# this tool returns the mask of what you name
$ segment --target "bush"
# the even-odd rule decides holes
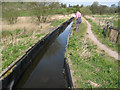
[[[83,7],[81,8],[81,12],[84,17],[84,15],[88,15],[92,14],[92,13],[88,6],[87,7]]]

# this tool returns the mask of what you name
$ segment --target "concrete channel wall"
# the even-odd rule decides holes
[[[73,20],[74,19],[73,17],[71,18],[65,22],[63,23],[52,32],[48,34],[34,45],[32,48],[27,51],[25,55],[21,58],[17,64],[11,67],[11,68],[14,67],[11,73],[7,76],[1,79],[0,82],[2,82],[2,89],[12,89],[13,85],[18,81],[23,73],[24,73],[28,66],[30,66],[34,60],[34,59],[36,56],[40,51],[41,49],[42,51],[43,47],[45,47],[48,43],[52,43],[66,28]],[[3,73],[1,77],[0,78],[4,76],[7,72]]]

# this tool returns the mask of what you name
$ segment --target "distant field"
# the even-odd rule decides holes
[[[114,14],[112,15],[90,15],[87,17],[86,15],[87,18],[92,20],[92,21],[98,25],[100,25],[102,27],[107,25],[107,22],[110,22],[111,25],[114,25],[112,26],[118,28],[118,14]]]
[[[68,19],[60,19],[56,20],[56,21],[51,23],[50,25],[56,27],[62,23],[66,20]]]

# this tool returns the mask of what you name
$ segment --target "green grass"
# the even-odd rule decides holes
[[[115,61],[114,58],[108,56],[104,51],[100,50],[98,50],[96,45],[94,45],[92,41],[88,39],[85,39],[84,34],[85,36],[86,28],[86,23],[81,23],[81,28],[79,33],[77,33],[74,31],[73,30],[73,34],[69,41],[68,46],[68,50],[70,58],[71,59],[74,72],[74,76],[77,80],[78,87],[81,88],[95,88],[87,81],[89,80],[100,85],[99,88],[118,88],[118,61]],[[87,52],[83,54],[81,54],[85,51],[83,50],[87,50]],[[75,25],[74,26],[75,28]]]
[[[112,21],[113,18],[113,20],[113,26],[117,28],[118,28],[118,20],[114,20],[114,19],[118,18],[118,14],[114,14],[116,15],[92,15],[92,17],[96,17],[101,19],[102,20]],[[110,20],[111,19],[107,19],[111,17],[114,17]]]
[[[103,32],[103,29],[100,29],[99,26],[90,19],[85,18],[88,20],[92,27],[91,28],[93,32],[97,37],[97,38],[101,43],[105,44],[105,45],[113,50],[117,51],[118,52],[119,52],[118,47],[120,46],[116,43],[110,42],[110,41],[106,39],[102,32]]]
[[[2,53],[1,51],[2,55],[2,63],[3,61],[2,66],[2,70],[4,70],[6,68],[20,56],[24,54],[22,53],[25,53],[26,50],[35,43],[43,36],[45,36],[45,34],[44,33],[38,34],[35,35],[35,38],[32,38],[30,34],[29,35],[30,31],[27,35],[27,33],[20,34],[22,35],[15,37],[20,39],[24,38],[24,39],[16,44],[15,45],[11,43],[7,45],[8,47],[7,48],[3,48]],[[14,32],[14,36],[16,32],[17,35],[18,33],[22,31],[16,30],[14,31],[12,31],[12,34]]]
[[[34,11],[25,11],[23,10],[18,12],[18,16],[35,16],[33,12]]]
[[[5,31],[5,29],[2,33],[2,37],[4,38],[5,37],[11,37],[9,36],[15,37],[19,39],[23,39],[22,41],[18,42],[19,43],[14,45],[11,43],[6,46],[8,46],[7,48],[3,48],[2,53],[1,51],[2,55],[2,63],[3,61],[2,66],[2,70],[6,68],[20,56],[23,55],[24,52],[31,46],[41,38],[41,37],[47,35],[44,33],[37,33],[35,34],[35,38],[33,38],[31,37],[32,33],[32,31],[28,31],[30,32],[26,31],[24,33],[24,31],[18,29],[11,31]],[[52,26],[56,27],[62,23],[66,20],[68,19],[59,19],[61,20],[56,20],[56,21],[51,23]]]
[[[46,34],[44,33],[35,35],[37,38],[39,38],[44,35]]]
[[[56,21],[51,23],[50,25],[56,27],[61,24],[68,19],[57,19]]]
[[[18,29],[11,31],[7,30],[3,30],[2,33],[2,38],[7,37],[8,37],[17,35],[21,32],[23,31],[19,29]]]
[[[113,26],[117,28],[118,28],[118,20],[114,20],[113,22]]]
[[[8,31],[2,31],[2,38],[6,37],[7,36],[12,36],[14,34],[12,32]]]

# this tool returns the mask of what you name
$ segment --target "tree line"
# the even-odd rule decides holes
[[[9,24],[13,24],[17,22],[17,17],[20,16],[36,16],[38,21],[41,22],[46,22],[46,20],[49,14],[50,15],[56,14],[60,14],[67,15],[65,14],[75,13],[76,9],[80,11],[83,14],[81,15],[92,14],[111,14],[118,13],[119,7],[114,4],[111,5],[111,7],[109,7],[105,5],[101,5],[97,2],[93,2],[93,4],[89,6],[79,5],[74,5],[72,6],[69,4],[68,8],[67,5],[62,3],[56,2],[2,2],[2,15],[3,19],[6,19],[11,23]]]
[[[80,7],[80,5],[75,5],[73,6],[69,5],[69,7],[78,9],[79,10],[84,14],[86,15],[87,14],[101,14],[99,15],[106,14],[112,14],[119,13],[119,11],[120,7],[114,4],[112,4],[109,8],[109,6],[98,4],[100,3],[96,1],[94,2],[93,3],[93,4],[88,6],[84,6],[83,3]]]
[[[105,5],[99,5],[99,2],[93,2],[93,3],[90,7],[91,12],[92,10],[92,14],[101,14],[99,15],[104,14],[109,14],[118,13],[118,6],[117,6],[114,4],[113,4],[109,7]]]

